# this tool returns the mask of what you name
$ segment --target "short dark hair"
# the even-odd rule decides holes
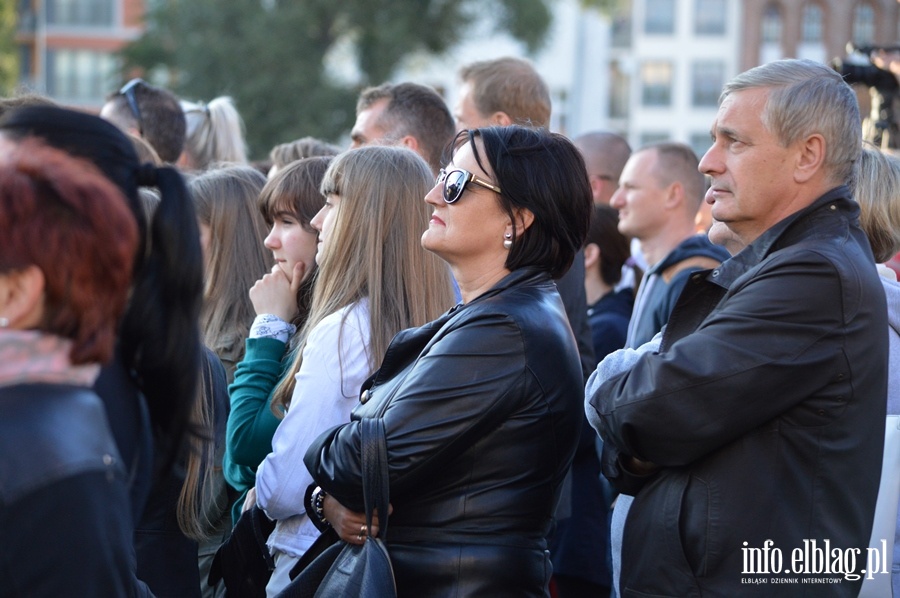
[[[667,186],[677,181],[681,183],[684,189],[686,198],[686,207],[690,208],[691,214],[695,214],[703,203],[706,190],[706,182],[705,177],[699,170],[699,159],[691,147],[683,143],[675,142],[659,142],[642,147],[634,153],[638,153],[650,150],[656,151],[657,160],[656,165],[656,178],[660,185]]]
[[[413,135],[422,147],[422,153],[432,170],[436,172],[442,165],[443,151],[455,133],[455,124],[451,113],[444,100],[433,88],[415,83],[406,82],[398,84],[386,83],[376,87],[367,88],[361,93],[357,105],[357,114],[381,99],[387,99],[388,103],[379,122],[379,126],[390,131],[396,136]]]
[[[608,205],[594,205],[590,226],[586,237],[585,244],[596,244],[600,250],[599,272],[602,279],[607,285],[614,285],[621,280],[622,268],[631,255],[629,239],[618,231],[618,210]]]
[[[577,148],[565,136],[540,129],[511,125],[504,127],[490,127],[459,132],[454,144],[455,149],[467,142],[472,146],[475,158],[483,170],[493,172],[496,185],[500,187],[499,199],[501,206],[515,222],[514,211],[518,208],[528,209],[534,216],[534,221],[526,231],[513,233],[513,243],[505,264],[510,271],[525,267],[536,267],[549,273],[553,278],[559,278],[570,268],[575,255],[583,246],[591,216],[592,194],[583,159]],[[474,141],[480,137],[484,146],[484,153],[490,168],[486,168]]]
[[[181,154],[185,142],[186,132],[186,120],[178,98],[166,89],[142,81],[133,87],[133,96],[141,115],[140,124],[132,112],[126,97],[118,91],[109,96],[108,101],[112,103],[117,115],[121,118],[133,123],[133,128],[142,130],[142,136],[156,151],[162,160],[168,163],[175,163]]]

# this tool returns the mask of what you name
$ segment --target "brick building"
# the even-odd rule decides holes
[[[123,45],[141,35],[145,0],[20,0],[18,8],[18,27],[16,37],[19,53],[20,72],[19,81],[20,85],[48,95],[64,104],[89,108],[99,108],[107,94],[120,84],[116,53]]]

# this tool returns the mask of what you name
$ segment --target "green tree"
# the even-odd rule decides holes
[[[9,95],[15,87],[18,79],[18,57],[15,36],[17,21],[15,0],[0,0],[0,95]]]
[[[333,141],[352,124],[359,87],[333,80],[324,67],[327,55],[340,43],[351,43],[362,79],[360,85],[377,84],[389,79],[401,60],[411,52],[443,53],[457,43],[475,21],[491,14],[499,29],[508,31],[534,52],[542,45],[551,20],[548,0],[167,0],[148,12],[146,33],[123,51],[126,72],[138,67],[150,73],[162,70],[171,76],[164,84],[184,98],[208,100],[219,95],[232,95],[248,127],[248,139],[253,157],[263,157],[273,145],[307,135]]]

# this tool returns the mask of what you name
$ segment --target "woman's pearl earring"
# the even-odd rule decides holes
[[[511,233],[505,233],[504,238],[503,244],[504,248],[508,250],[511,249],[512,245],[512,239],[511,241],[512,236]]]
[[[9,319],[5,317],[0,317],[0,328],[5,328],[9,326]]]

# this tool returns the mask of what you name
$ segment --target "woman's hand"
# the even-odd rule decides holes
[[[246,495],[241,511],[242,514],[247,511],[253,508],[256,504],[256,491],[254,486],[249,489]]]
[[[323,509],[325,517],[339,535],[341,539],[351,544],[362,545],[368,536],[376,537],[379,531],[377,513],[373,513],[372,529],[367,529],[365,514],[352,511],[341,504],[333,497],[329,495],[323,499]],[[389,507],[389,514],[394,510]]]
[[[287,322],[291,321],[297,313],[297,292],[305,275],[305,265],[299,261],[294,267],[291,280],[287,276],[277,264],[273,266],[272,271],[256,282],[249,292],[250,298],[257,315],[264,314],[272,314]]]

